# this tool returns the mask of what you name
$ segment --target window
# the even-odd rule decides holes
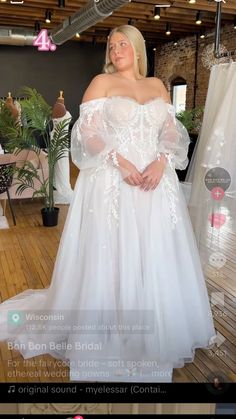
[[[185,80],[183,78],[179,77],[173,80],[171,85],[172,89],[172,102],[175,108],[176,113],[177,113],[186,109],[186,96],[187,84]]]

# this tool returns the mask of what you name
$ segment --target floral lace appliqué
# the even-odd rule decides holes
[[[119,224],[119,205],[120,183],[120,175],[117,169],[110,166],[110,158],[107,152],[100,165],[92,170],[90,176],[90,181],[93,182],[95,181],[99,173],[106,170],[106,181],[104,191],[104,202],[107,206],[107,220],[108,226],[111,231],[114,220],[117,228]]]
[[[168,201],[169,201],[169,206],[171,221],[171,226],[174,230],[178,221],[177,211],[177,207],[178,197],[177,190],[179,186],[176,181],[173,180],[169,175],[165,174],[163,176],[163,180]]]
[[[120,184],[120,175],[118,170],[114,168],[113,167],[110,171],[109,169],[109,174],[107,177],[106,182],[106,186],[104,192],[105,197],[104,201],[107,206],[107,220],[109,228],[111,231],[113,223],[117,228],[119,225],[119,206]]]
[[[106,170],[108,166],[109,158],[109,154],[107,153],[105,154],[99,156],[99,157],[101,161],[101,164],[97,167],[91,170],[90,179],[91,183],[92,182],[96,179],[98,174],[102,171]]]

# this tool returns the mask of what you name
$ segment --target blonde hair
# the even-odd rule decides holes
[[[123,34],[127,37],[130,42],[134,52],[134,63],[135,73],[144,77],[146,77],[147,73],[147,57],[145,43],[144,39],[140,31],[136,27],[129,25],[121,25],[121,26],[114,28],[110,33],[108,37],[106,51],[105,60],[105,64],[103,69],[105,73],[109,73],[110,74],[116,72],[116,70],[110,59],[109,47],[109,43],[110,39],[113,34],[118,32]]]

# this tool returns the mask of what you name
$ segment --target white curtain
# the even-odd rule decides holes
[[[209,84],[202,127],[190,167],[187,174],[186,181],[182,186],[186,189],[191,185],[191,192],[189,198],[189,209],[203,264],[210,262],[214,266],[220,268],[225,262],[223,238],[226,231],[236,231],[236,112],[236,62],[228,64],[220,64],[212,67]]]

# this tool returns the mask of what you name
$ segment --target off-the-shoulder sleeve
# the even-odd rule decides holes
[[[109,159],[109,153],[115,148],[111,138],[107,136],[103,118],[103,100],[97,100],[93,100],[87,103],[83,103],[80,107],[80,116],[73,126],[71,136],[71,155],[73,163],[81,170],[100,167],[107,163]]]
[[[176,169],[183,170],[187,167],[188,161],[187,153],[190,141],[188,133],[186,129],[183,125],[175,116],[175,110],[173,105],[167,104],[167,115],[162,126],[159,134],[158,143],[158,153],[162,153],[166,155],[171,166]]]

